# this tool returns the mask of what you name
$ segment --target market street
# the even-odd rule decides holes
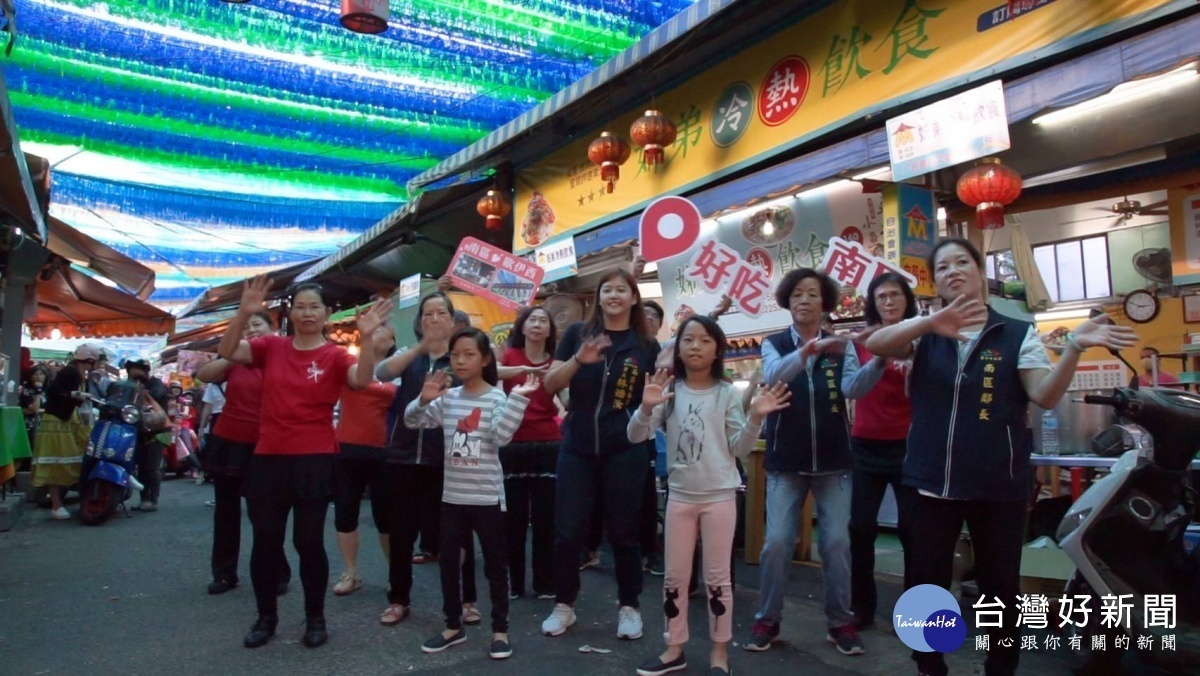
[[[385,566],[370,529],[369,505],[363,504],[362,589],[349,597],[326,597],[331,642],[316,651],[302,648],[303,618],[298,580],[280,604],[281,624],[276,638],[263,649],[247,650],[240,643],[255,616],[248,572],[249,528],[244,524],[240,587],[220,597],[206,594],[212,510],[203,503],[212,496],[211,486],[196,487],[191,481],[165,480],[160,512],[117,518],[98,528],[84,528],[78,521],[56,522],[30,503],[14,530],[0,534],[0,662],[3,674],[124,674],[327,674],[382,675],[414,673],[449,674],[468,669],[497,674],[632,675],[639,663],[660,652],[663,621],[658,602],[662,579],[647,574],[642,597],[645,637],[635,642],[618,641],[611,558],[605,546],[600,569],[585,571],[578,609],[579,623],[560,638],[541,637],[537,631],[553,603],[529,598],[513,601],[510,617],[514,657],[492,662],[486,654],[487,626],[470,629],[468,643],[436,655],[421,654],[419,644],[441,628],[437,567],[416,565],[413,615],[397,628],[380,627],[376,619],[385,606]],[[745,674],[906,674],[914,671],[908,652],[886,625],[863,632],[867,653],[860,657],[843,657],[825,642],[819,567],[793,565],[781,642],[765,653],[747,653],[739,647],[753,621],[758,569],[738,563],[733,658],[734,672]],[[707,673],[707,618],[700,598],[691,603],[690,668],[685,673]],[[1066,674],[1065,653],[1023,653],[1021,674]],[[954,673],[970,674],[981,660],[970,638],[964,649],[947,657]],[[334,579],[342,567],[334,543],[331,509],[326,540]],[[896,582],[880,582],[881,608],[892,608],[900,590]],[[477,574],[486,626],[486,582],[480,569]],[[577,652],[583,645],[612,650],[611,654]],[[289,545],[289,555],[294,571],[299,563]]]

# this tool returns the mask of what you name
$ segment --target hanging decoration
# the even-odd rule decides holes
[[[661,112],[656,110],[647,110],[642,117],[638,118],[630,127],[630,136],[634,143],[642,148],[642,162],[649,167],[655,167],[665,162],[665,147],[669,146],[676,140],[677,132],[675,124]]]
[[[388,0],[342,0],[341,7],[341,24],[350,31],[366,34],[378,34],[383,32],[387,29],[389,12]]]
[[[977,227],[983,230],[998,229],[1004,227],[1004,207],[1012,203],[1020,196],[1022,188],[1022,179],[1016,171],[1002,164],[998,158],[985,158],[978,161],[974,167],[962,175],[957,183],[957,196],[966,205],[976,207]]]
[[[480,199],[477,204],[477,212],[486,218],[486,230],[493,232],[501,230],[504,218],[508,216],[511,211],[511,203],[503,192],[496,190],[488,190],[485,196]]]
[[[606,183],[606,191],[611,194],[620,175],[620,167],[630,158],[631,150],[628,141],[605,130],[600,136],[589,145],[588,152],[588,157],[591,162],[599,166],[601,179]]]

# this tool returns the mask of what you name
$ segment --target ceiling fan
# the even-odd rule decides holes
[[[1083,222],[1115,217],[1109,227],[1116,227],[1130,220],[1135,216],[1168,216],[1167,205],[1167,199],[1145,205],[1137,200],[1131,200],[1126,197],[1120,201],[1115,203],[1108,207],[1094,207],[1088,210],[1094,212],[1105,212],[1105,216],[1097,215],[1080,219],[1064,222],[1063,225]]]

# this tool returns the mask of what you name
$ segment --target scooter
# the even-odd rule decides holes
[[[136,467],[136,455],[142,412],[136,404],[141,390],[130,390],[132,397],[127,393],[121,398],[129,401],[102,400],[90,397],[99,407],[100,415],[92,430],[81,468],[81,474],[84,478],[80,488],[81,501],[80,518],[85,525],[94,526],[102,524],[120,507],[128,518],[129,512],[124,507],[125,501],[132,495],[132,491],[143,488],[134,475]]]
[[[1072,631],[1080,640],[1071,669],[1082,676],[1105,676],[1118,673],[1128,652],[1138,655],[1146,665],[1195,674],[1200,666],[1200,547],[1186,554],[1183,537],[1196,509],[1196,494],[1191,485],[1190,464],[1200,446],[1200,396],[1183,390],[1163,388],[1118,388],[1110,395],[1086,395],[1083,402],[1114,407],[1120,422],[1093,438],[1093,450],[1109,457],[1120,456],[1107,476],[1095,482],[1071,507],[1059,525],[1056,540],[1077,568],[1066,584],[1065,597],[1090,596],[1091,615],[1083,626],[1068,625],[1068,641]],[[1127,621],[1102,623],[1103,596],[1132,595]],[[1147,601],[1147,595],[1174,597],[1176,606],[1169,627],[1158,600]],[[1093,636],[1103,635],[1104,649],[1093,649]],[[1165,650],[1163,640],[1170,635],[1175,649]],[[1139,643],[1147,637],[1153,642],[1144,650]]]

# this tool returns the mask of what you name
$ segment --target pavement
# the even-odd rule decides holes
[[[568,676],[633,674],[639,663],[662,652],[661,578],[647,574],[642,599],[644,638],[633,642],[616,639],[617,608],[611,558],[604,551],[601,568],[583,571],[583,587],[577,607],[578,624],[558,638],[540,636],[540,624],[554,604],[530,598],[513,601],[510,612],[511,659],[496,662],[488,658],[486,579],[477,571],[485,626],[469,629],[469,641],[435,656],[422,654],[419,645],[442,628],[437,566],[415,566],[413,615],[397,627],[382,627],[376,618],[386,605],[386,563],[372,533],[368,503],[362,507],[363,542],[359,567],[365,586],[351,596],[326,598],[331,641],[315,651],[299,644],[304,629],[301,591],[297,579],[280,603],[281,622],[276,638],[264,648],[247,651],[240,642],[255,618],[248,571],[250,531],[244,523],[241,573],[243,586],[221,596],[208,596],[212,509],[205,505],[213,490],[181,479],[164,481],[159,512],[116,517],[100,527],[85,527],[78,521],[50,521],[48,510],[30,507],[10,532],[0,533],[0,674],[11,676],[48,674],[135,675],[370,675],[479,673]],[[758,569],[739,562],[735,571],[734,636],[731,659],[735,673],[773,675],[916,674],[915,666],[885,618],[862,634],[867,654],[848,658],[826,643],[819,567],[792,565],[780,643],[765,653],[748,653],[739,646],[752,624],[757,599]],[[707,618],[702,600],[690,604],[689,669],[684,674],[708,673]],[[1068,674],[1066,651],[1024,653],[1020,674]],[[947,656],[953,674],[974,674],[982,660],[970,637],[962,650]],[[880,608],[891,610],[901,591],[897,579],[880,579]],[[332,508],[326,523],[332,581],[342,569],[333,534]],[[611,650],[608,654],[578,652],[584,645]],[[293,569],[298,571],[297,555],[288,547]],[[1134,667],[1126,673],[1147,673]]]

